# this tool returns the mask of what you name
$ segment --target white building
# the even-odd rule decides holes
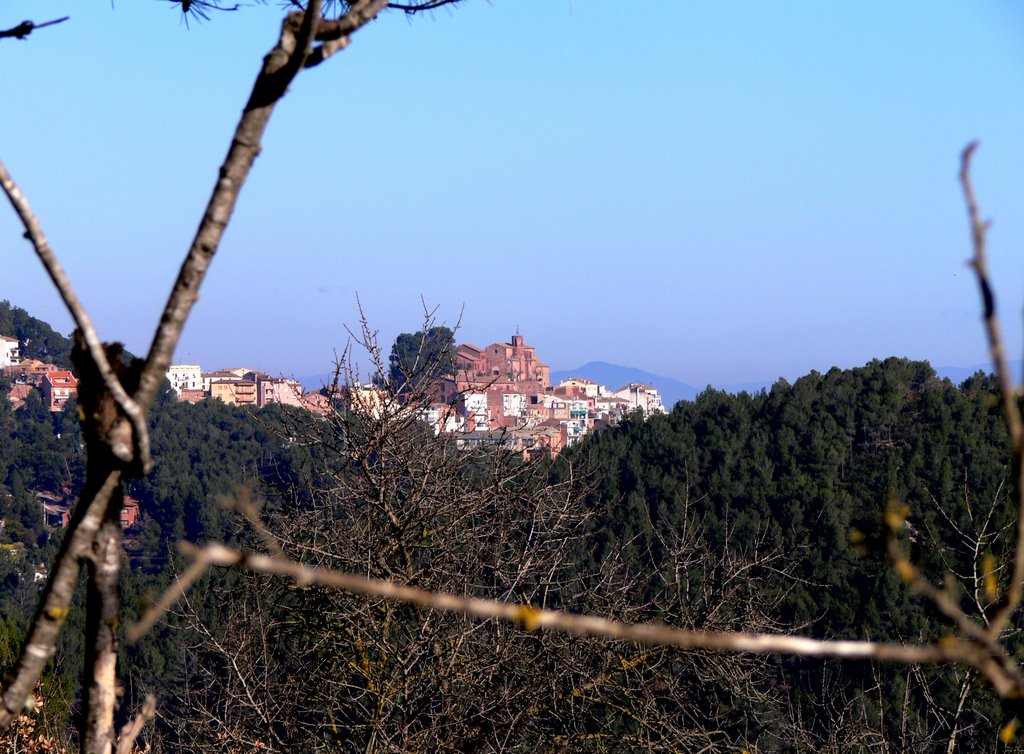
[[[562,423],[564,424],[566,435],[565,441],[567,446],[571,446],[580,442],[587,433],[587,424],[586,419],[571,419]]]
[[[504,416],[514,418],[518,420],[524,420],[526,415],[527,399],[527,395],[520,393],[506,393],[502,395],[502,408]]]
[[[649,416],[655,413],[666,413],[661,398],[656,388],[639,383],[632,383],[614,392],[614,395],[627,401],[627,410],[631,411],[637,409],[642,410],[645,415]]]
[[[204,386],[202,376],[202,371],[199,365],[178,364],[180,365],[170,365],[166,375],[176,393],[180,395],[183,390],[203,390]]]
[[[485,431],[490,429],[491,417],[486,393],[466,393],[461,396],[462,414],[467,418],[467,428],[471,427],[471,431]]]
[[[8,336],[0,335],[0,368],[15,366],[20,363],[19,343],[18,339]]]
[[[610,393],[606,395],[600,395],[595,398],[595,410],[596,418],[613,422],[617,420],[630,410],[630,401]]]
[[[443,403],[433,403],[420,411],[419,416],[423,421],[431,427],[435,436],[441,433],[459,433],[465,430],[466,418],[454,412],[449,404]]]

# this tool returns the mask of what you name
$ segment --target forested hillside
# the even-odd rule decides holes
[[[814,374],[755,395],[707,391],[666,415],[624,420],[549,463],[529,464],[501,452],[461,451],[412,423],[390,426],[342,415],[328,422],[300,411],[246,411],[211,401],[193,405],[162,398],[150,416],[156,470],[126,489],[141,504],[142,522],[127,540],[126,600],[135,612],[188,566],[175,549],[176,541],[237,541],[259,549],[279,547],[297,560],[435,588],[642,621],[721,630],[798,631],[814,636],[905,640],[938,639],[946,629],[926,604],[909,593],[885,558],[883,516],[891,500],[909,505],[910,560],[936,579],[953,572],[967,585],[962,602],[968,612],[982,611],[986,557],[1003,558],[1008,511],[1006,433],[989,379],[979,374],[958,387],[937,377],[926,363],[891,358],[856,369]],[[155,690],[167,712],[150,744],[163,751],[375,750],[383,739],[402,751],[755,751],[943,750],[994,751],[1000,708],[963,670],[705,655],[510,630],[492,621],[483,624],[232,572],[212,572],[156,630],[121,652],[130,699]],[[39,589],[35,574],[50,558],[62,531],[45,526],[35,494],[81,484],[81,444],[73,409],[55,415],[31,401],[15,413],[0,401],[0,504],[6,555],[0,564],[0,661],[10,662]],[[81,669],[81,650],[65,639],[45,688],[50,726],[63,731],[79,702],[67,691]],[[240,501],[260,507],[270,534],[247,522]],[[68,622],[82,622],[79,605]]]
[[[927,567],[939,567],[939,552],[951,558],[960,542],[951,539],[950,522],[986,521],[994,532],[1013,516],[1006,508],[1007,436],[989,379],[979,374],[959,387],[937,379],[927,363],[890,359],[857,369],[813,373],[790,385],[781,380],[768,392],[752,395],[706,391],[693,402],[682,402],[671,414],[624,422],[593,437],[565,461],[587,463],[597,485],[590,502],[600,514],[600,527],[595,532],[596,556],[619,542],[636,551],[660,554],[655,535],[660,527],[679,528],[687,515],[701,519],[707,536],[718,548],[758,541],[802,555],[800,576],[828,588],[793,588],[787,600],[787,620],[814,621],[815,633],[840,637],[880,628],[864,622],[873,608],[876,584],[863,580],[872,569],[857,542],[870,542],[879,536],[885,502],[892,497],[908,504],[915,529],[914,558]],[[959,573],[974,564],[954,561]]]
[[[21,344],[21,358],[26,359],[33,359],[67,368],[71,367],[70,356],[72,344],[70,339],[57,333],[49,324],[33,317],[25,310],[5,300],[0,300],[0,334],[18,339]]]
[[[885,556],[883,517],[889,505],[907,505],[910,560],[938,583],[948,574],[964,583],[963,606],[969,615],[983,612],[983,562],[995,556],[988,573],[1000,573],[1013,548],[1007,529],[1014,517],[1009,488],[1008,439],[991,379],[979,373],[958,387],[937,378],[928,364],[892,358],[857,369],[812,373],[791,385],[782,380],[766,393],[733,395],[710,390],[664,416],[629,420],[598,434],[560,460],[559,467],[585,466],[595,486],[587,502],[596,515],[592,525],[592,564],[621,551],[648,571],[652,589],[679,579],[670,550],[679,532],[695,529],[716,557],[755,563],[770,556],[767,600],[777,600],[779,623],[818,637],[888,640],[938,639],[947,629],[928,603],[909,594]],[[970,689],[962,671],[907,672],[904,668],[780,661],[778,678],[793,703],[804,709],[803,723],[823,741],[851,722],[850,716],[877,714],[877,733],[895,737],[916,731],[897,748],[918,749],[961,714],[960,725],[983,721],[993,711],[983,693]],[[700,569],[685,573],[685,579],[698,582],[707,577]]]

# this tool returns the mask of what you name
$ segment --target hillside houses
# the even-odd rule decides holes
[[[43,401],[51,412],[61,412],[70,400],[73,404],[77,391],[77,380],[73,373],[58,366],[32,359],[22,359],[20,355],[20,342],[15,338],[5,335],[0,335],[0,374],[10,380],[11,386],[8,392],[8,397],[14,410],[20,409],[32,393],[38,391]]]
[[[527,344],[521,334],[515,334],[508,343],[493,343],[483,348],[468,343],[456,347],[454,373],[440,379],[436,394],[440,399],[421,411],[421,418],[437,433],[455,434],[460,447],[474,447],[484,444],[498,444],[527,456],[543,453],[557,454],[564,448],[577,443],[591,431],[615,422],[628,413],[639,410],[646,415],[665,412],[658,390],[648,385],[630,384],[614,392],[587,379],[573,378],[554,386],[550,384],[550,367],[538,358],[535,347]],[[360,397],[358,402],[349,401],[351,409],[365,411],[385,400],[386,390],[368,384],[351,395]]]
[[[635,411],[648,415],[665,412],[658,390],[645,384],[631,384],[614,391],[587,379],[573,378],[556,385],[550,385],[550,367],[538,358],[535,347],[528,345],[522,335],[516,334],[507,342],[493,343],[484,348],[471,344],[461,344],[455,350],[453,373],[440,378],[435,388],[427,388],[426,393],[439,399],[419,410],[419,418],[437,434],[453,434],[459,447],[470,448],[486,445],[498,445],[528,457],[539,454],[557,454],[563,449],[579,442],[591,431],[608,425]],[[387,410],[399,410],[404,394],[393,395],[384,386],[369,384],[342,389],[342,401],[349,409],[377,419]]]
[[[209,398],[218,399],[227,404],[239,406],[264,407],[275,403],[312,409],[316,401],[307,399],[301,384],[296,380],[271,376],[265,373],[244,367],[203,372],[200,365],[181,365],[169,366],[167,377],[180,401],[195,402]]]
[[[77,396],[78,380],[72,372],[53,365],[28,359],[15,365],[0,368],[0,374],[11,381],[8,397],[14,410],[20,409],[33,392],[38,392],[43,402],[51,412],[61,412],[69,402],[74,405]]]
[[[635,410],[647,415],[666,411],[656,388],[636,383],[612,390],[584,378],[572,378],[551,386],[549,366],[540,360],[535,348],[517,333],[507,342],[496,342],[482,348],[467,342],[456,347],[453,372],[438,379],[429,392],[437,401],[419,410],[419,417],[437,433],[453,434],[461,448],[498,444],[525,455],[554,454],[581,441],[589,432],[615,422]],[[166,376],[179,401],[193,403],[214,398],[231,405],[259,408],[273,404],[292,405],[324,416],[337,404],[378,419],[386,413],[410,411],[401,392],[395,395],[379,384],[343,386],[335,394],[325,390],[306,394],[298,381],[271,375],[245,367],[206,371],[198,364],[170,365]],[[72,372],[20,356],[19,342],[13,337],[0,335],[0,372],[12,381],[9,399],[17,410],[36,389],[47,407],[54,412],[62,411],[77,393],[77,380]]]
[[[39,388],[45,403],[51,412],[63,411],[69,400],[73,403],[76,396],[78,382],[76,378],[69,370],[57,370],[45,373]]]
[[[36,491],[35,497],[41,508],[45,525],[49,530],[63,528],[68,526],[74,506],[78,503],[78,499],[72,492],[70,484],[62,486],[60,492]],[[119,523],[129,538],[134,534],[133,530],[141,523],[142,517],[139,501],[126,494],[123,499],[119,515]]]
[[[301,384],[295,380],[277,377],[244,367],[204,373],[200,365],[180,364],[168,368],[167,378],[180,401],[197,402],[212,397],[232,405],[262,407],[275,403],[304,407],[319,413],[324,412],[319,397],[304,394]],[[11,386],[8,396],[14,410],[20,409],[31,394],[37,390],[45,405],[53,412],[62,412],[69,401],[73,403],[77,392],[78,382],[74,373],[59,366],[20,357],[20,342],[12,336],[0,335],[0,374],[10,380]]]

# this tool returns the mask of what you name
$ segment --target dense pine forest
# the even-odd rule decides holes
[[[409,419],[386,424],[342,413],[326,420],[291,409],[242,410],[216,402],[176,403],[168,390],[151,412],[154,472],[126,489],[143,513],[125,544],[124,592],[131,619],[189,567],[178,542],[227,541],[300,560],[432,588],[621,618],[691,627],[899,641],[942,639],[948,625],[903,583],[886,554],[886,512],[905,507],[908,526],[899,546],[936,584],[951,576],[969,615],[988,610],[986,583],[1001,576],[1012,520],[1006,433],[990,378],[980,373],[959,386],[938,378],[927,363],[891,358],[853,369],[815,373],[754,395],[708,390],[664,415],[629,417],[552,460],[527,463],[497,448],[463,451]],[[162,712],[148,742],[157,751],[951,751],[1008,751],[995,734],[1006,720],[996,700],[965,669],[715,655],[532,632],[245,574],[214,571],[204,576],[156,629],[121,651],[128,701],[156,694]],[[38,495],[81,488],[82,442],[74,406],[54,415],[32,396],[18,412],[0,400],[0,666],[12,663],[62,531],[43,516]],[[39,693],[39,724],[62,739],[80,709],[71,690],[82,671],[82,650],[65,639]],[[59,362],[67,341],[40,334],[48,358]],[[50,330],[8,310],[0,313],[23,331]],[[67,621],[83,621],[79,605]]]
[[[928,603],[910,594],[885,556],[885,512],[893,505],[909,509],[907,548],[912,562],[937,583],[950,576],[961,584],[964,611],[978,615],[986,609],[983,578],[999,572],[1013,545],[1007,530],[1014,516],[1008,484],[1007,436],[991,378],[980,373],[958,386],[937,378],[927,363],[891,358],[854,369],[815,373],[755,395],[706,391],[693,402],[680,402],[669,415],[627,421],[598,434],[559,462],[585,467],[595,487],[586,497],[594,515],[591,567],[616,552],[645,567],[651,595],[680,579],[672,547],[682,532],[695,531],[716,562],[713,568],[686,571],[687,590],[698,590],[708,578],[718,598],[741,586],[721,579],[731,561],[750,566],[741,578],[760,577],[760,585],[747,609],[759,614],[767,607],[779,628],[827,638],[894,640],[938,640],[948,628]],[[956,724],[969,731],[956,750],[990,750],[995,744],[991,728],[1000,712],[963,672],[785,660],[777,662],[776,689],[783,688],[786,708],[797,711],[807,748],[884,750],[885,740],[896,750],[947,750],[941,740]],[[712,611],[696,610],[695,626],[704,626]]]

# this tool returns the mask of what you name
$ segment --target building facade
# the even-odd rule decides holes
[[[62,411],[69,400],[73,400],[77,393],[77,380],[70,371],[51,371],[44,375],[40,388],[45,403],[51,412],[57,412]]]
[[[19,340],[9,336],[0,335],[0,369],[3,369],[18,365],[20,361]]]
[[[626,406],[629,411],[639,409],[647,416],[657,413],[666,413],[658,390],[653,387],[639,383],[632,383],[616,391],[614,395],[626,401]]]
[[[203,383],[202,370],[200,365],[177,364],[179,365],[171,365],[168,370],[166,376],[175,392],[180,396],[183,391],[203,391]]]
[[[245,406],[258,406],[258,400],[257,383],[252,380],[237,379],[239,380],[221,381],[211,383],[209,398],[217,398],[230,405]]]
[[[303,389],[301,383],[295,380],[284,378],[276,378],[266,377],[258,381],[258,405],[262,407],[275,403],[300,407],[303,406]]]
[[[515,334],[508,343],[493,343],[485,348],[480,348],[471,344],[462,344],[456,349],[455,374],[444,380],[440,392],[440,401],[449,402],[460,394],[470,392],[521,393],[527,395],[535,395],[548,389],[550,381],[550,367],[539,360],[534,346],[526,344],[523,336]]]

